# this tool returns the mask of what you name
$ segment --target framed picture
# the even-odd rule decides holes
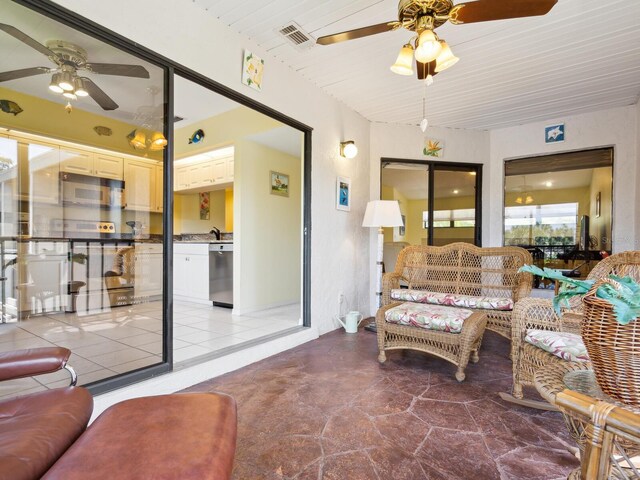
[[[444,154],[444,142],[440,140],[434,139],[425,139],[425,145],[423,149],[423,155],[434,158],[443,158]]]
[[[565,139],[565,127],[564,123],[560,124],[552,125],[545,127],[545,143],[554,143],[563,142]]]
[[[399,236],[405,236],[406,232],[405,225],[406,227],[406,219],[405,215],[401,215],[402,222],[402,226],[399,226],[398,229]]]
[[[210,220],[210,192],[199,192],[200,208],[200,220]]]
[[[336,188],[336,209],[344,211],[350,211],[351,203],[351,179],[344,177],[337,177]]]
[[[245,50],[243,62],[242,83],[258,91],[261,91],[264,66],[264,60],[254,54],[248,50]]]
[[[600,217],[601,215],[601,192],[599,192],[596,194],[595,203],[595,215],[596,217]]]
[[[276,195],[288,197],[289,195],[289,175],[280,172],[270,171],[270,193]]]

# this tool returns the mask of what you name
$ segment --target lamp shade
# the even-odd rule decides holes
[[[430,62],[438,57],[442,49],[442,47],[435,34],[432,30],[426,29],[420,34],[417,47],[415,51],[415,56],[416,60],[422,63]]]
[[[395,64],[390,67],[391,71],[397,74],[402,75],[413,75],[412,63],[413,65],[413,56],[414,50],[411,44],[405,44],[401,49],[396,61]]]
[[[399,203],[394,200],[375,200],[368,202],[362,226],[365,227],[390,227],[401,226],[403,225]]]
[[[459,61],[459,58],[454,55],[451,50],[447,43],[443,40],[441,40],[442,49],[440,53],[437,58],[437,64],[435,70],[437,72],[441,72],[449,68]]]

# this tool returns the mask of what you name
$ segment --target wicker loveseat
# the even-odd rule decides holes
[[[532,298],[525,299],[517,304],[513,313],[512,359],[513,363],[513,397],[507,394],[500,394],[505,399],[536,408],[549,408],[546,404],[533,400],[523,399],[523,386],[534,386],[534,375],[536,371],[548,365],[567,361],[565,354],[562,358],[531,344],[531,338],[534,334],[543,335],[552,332],[579,335],[582,316],[582,299],[578,296],[571,298],[569,307],[562,309],[561,316],[556,313],[550,299]],[[620,276],[629,276],[640,281],[640,251],[628,251],[612,255],[599,262],[589,274],[587,279],[594,280],[605,278],[612,274]],[[548,345],[558,344],[552,340],[547,340]],[[566,344],[568,340],[560,338],[559,341]]]
[[[482,248],[466,243],[458,242],[441,247],[429,246],[410,246],[403,249],[398,256],[395,271],[384,275],[383,280],[382,305],[376,316],[380,363],[386,360],[386,351],[397,349],[414,349],[437,355],[459,366],[456,378],[461,382],[464,378],[464,369],[470,357],[475,361],[485,327],[511,339],[511,314],[514,303],[530,294],[533,277],[527,273],[518,273],[519,267],[532,262],[530,253],[520,247],[496,247]],[[465,319],[453,319],[453,328],[448,324],[429,329],[396,321],[395,312],[405,309],[405,316],[415,313],[414,305],[423,305],[423,313],[431,308],[459,307],[470,315]],[[401,289],[401,282],[408,287]]]

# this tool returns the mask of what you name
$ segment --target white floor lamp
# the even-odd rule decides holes
[[[368,201],[362,227],[378,227],[376,273],[377,271],[376,289],[377,307],[380,307],[382,295],[382,277],[383,255],[384,232],[383,227],[394,227],[403,225],[399,204],[397,201],[381,200]],[[375,321],[366,326],[367,330],[375,331]]]

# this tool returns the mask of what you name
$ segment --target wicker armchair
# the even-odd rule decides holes
[[[568,480],[640,479],[640,467],[638,455],[640,451],[640,414],[631,410],[602,401],[598,401],[591,397],[570,390],[566,390],[556,395],[556,401],[561,410],[566,414],[580,422],[586,424],[585,433],[585,450],[581,460],[581,467],[570,474]]]
[[[514,309],[513,316],[512,348],[513,376],[512,396],[505,393],[501,394],[502,398],[536,408],[551,408],[546,403],[523,399],[523,386],[534,386],[534,375],[535,371],[545,366],[564,361],[558,357],[528,343],[524,340],[528,330],[534,329],[573,333],[580,334],[580,324],[582,317],[582,309],[581,298],[573,297],[568,308],[564,308],[560,317],[556,313],[550,299],[528,298],[517,303]],[[630,276],[640,281],[640,251],[629,251],[612,255],[599,262],[586,278],[595,280],[606,277],[610,274],[622,276]]]

